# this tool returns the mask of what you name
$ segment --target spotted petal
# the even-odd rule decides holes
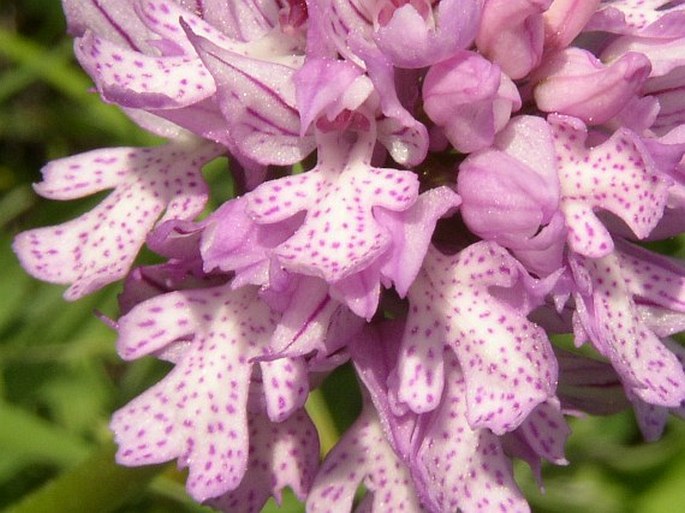
[[[212,506],[227,513],[259,513],[267,500],[272,495],[280,502],[282,490],[288,485],[300,500],[304,500],[311,485],[319,463],[319,443],[316,428],[307,414],[300,410],[281,423],[272,423],[265,415],[253,414],[248,417],[249,440],[250,440],[247,471],[238,489],[208,502]]]
[[[381,207],[396,211],[406,210],[415,200],[418,190],[418,181],[412,172],[389,169],[372,168],[366,162],[352,160],[344,163],[344,167],[340,169],[340,162],[322,162],[315,172],[324,176],[323,189],[309,207],[304,223],[295,234],[277,249],[276,254],[286,266],[294,270],[321,276],[329,282],[336,281],[362,268],[386,249],[391,237],[373,215],[374,208]],[[255,191],[255,196],[268,194],[284,180],[263,185]]]
[[[613,254],[601,259],[589,259],[574,257],[571,261],[575,275],[586,272],[592,281],[592,289],[590,294],[576,293],[576,302],[579,306],[576,311],[576,315],[598,350],[609,359],[630,393],[651,404],[677,408],[685,396],[685,374],[675,355],[667,349],[654,333],[643,324],[636,308],[617,255]]]
[[[472,245],[455,256],[444,256],[431,247],[428,253],[423,271],[410,291],[409,297],[412,307],[407,324],[409,331],[417,323],[416,316],[431,312],[422,328],[431,333],[433,329],[442,329],[445,342],[455,351],[462,368],[467,386],[468,421],[473,428],[487,427],[498,435],[516,428],[536,406],[554,394],[558,370],[551,346],[543,329],[526,318],[531,306],[521,280],[533,280],[521,270],[520,264],[497,244],[484,242]],[[438,347],[434,340],[430,346]]]
[[[73,220],[57,226],[35,229],[20,234],[15,240],[14,248],[27,272],[48,282],[72,284],[65,294],[66,299],[76,299],[125,276],[149,231],[166,208],[162,221],[173,219],[192,219],[203,210],[207,197],[207,189],[200,172],[200,167],[216,156],[220,151],[216,146],[206,145],[190,148],[179,145],[168,145],[154,148],[123,148],[98,150],[51,162],[44,170],[44,181],[36,186],[37,192],[49,198],[70,199],[85,196],[114,186],[114,191],[93,210]]]
[[[346,513],[351,511],[357,488],[363,483],[367,491],[367,498],[357,511],[380,513],[419,513],[423,511],[412,485],[408,469],[395,453],[385,437],[379,420],[371,405],[367,405],[353,426],[348,429],[345,434],[326,458],[317,476],[307,499],[307,512],[312,513]]]
[[[676,312],[685,312],[685,266],[680,262],[670,258],[653,253],[632,244],[623,242],[617,245],[619,261],[627,287],[631,294],[640,298],[642,302],[649,302]]]
[[[609,233],[594,213],[594,209],[608,210],[621,218],[639,238],[646,238],[662,217],[668,196],[668,191],[671,181],[659,172],[649,153],[637,134],[624,128],[617,130],[608,140],[591,148],[586,148],[587,130],[580,120],[564,116],[551,115],[548,119],[552,129],[557,157],[562,198],[561,209],[565,215],[569,231],[568,242],[571,249],[586,256],[599,257],[606,255],[613,249],[613,242]]]
[[[551,399],[536,407],[516,431],[521,437],[538,456],[558,465],[564,465],[569,463],[564,456],[564,446],[571,432],[561,412],[559,401],[555,399]]]
[[[309,392],[309,384],[306,363],[303,358],[280,358],[275,360],[260,362],[262,378],[262,385],[264,389],[268,417],[274,422],[280,422],[287,418],[295,411],[303,407]]]
[[[162,109],[183,107],[197,103],[213,95],[216,91],[214,81],[200,60],[193,56],[181,55],[160,57],[147,55],[115,45],[91,32],[86,32],[83,37],[79,38],[75,47],[75,53],[81,64],[94,80],[100,93],[105,100],[130,108]]]
[[[114,414],[111,426],[119,447],[116,460],[129,466],[156,463],[178,458],[179,465],[189,467],[187,490],[198,501],[221,495],[239,486],[247,467],[248,455],[247,401],[251,372],[250,359],[262,353],[275,326],[275,320],[270,310],[258,300],[256,288],[248,287],[235,291],[225,286],[216,288],[178,292],[156,297],[138,305],[120,320],[119,352],[130,358],[161,349],[178,340],[188,340],[173,369],[167,377]]]
[[[669,28],[670,35],[682,34],[683,28],[682,17],[685,7],[676,2],[671,2],[667,0],[611,0],[603,3],[586,26],[585,30],[594,31],[598,30],[622,34],[632,34],[655,35],[667,33],[665,29]],[[671,33],[674,28],[677,32]]]
[[[498,438],[487,429],[473,429],[467,419],[467,405],[464,398],[468,394],[466,381],[456,357],[452,355],[446,359],[446,384],[441,405],[435,412],[424,430],[416,434],[418,446],[411,465],[419,494],[429,510],[446,513],[459,510],[468,513],[484,511],[515,513],[530,512],[529,507],[514,482],[510,460],[505,456]]]
[[[258,224],[270,224],[288,218],[301,211],[306,210],[305,220],[291,237],[277,247],[274,252],[280,264],[290,271],[323,278],[332,285],[341,282],[340,296],[344,298],[355,296],[346,292],[346,286],[362,289],[373,288],[373,300],[363,301],[356,310],[353,301],[346,302],[360,316],[370,317],[376,308],[380,278],[380,257],[391,247],[391,234],[374,212],[380,208],[401,212],[412,206],[418,194],[418,180],[413,172],[372,167],[369,163],[373,147],[371,134],[362,133],[356,142],[349,144],[337,133],[319,134],[320,140],[319,162],[316,168],[303,174],[264,183],[247,196],[248,204],[247,211]],[[365,271],[369,274],[363,280],[368,285],[360,288],[349,283],[341,284],[343,279],[351,280],[353,275]]]

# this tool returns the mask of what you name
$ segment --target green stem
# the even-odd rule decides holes
[[[317,428],[319,435],[321,446],[321,451],[324,455],[328,453],[336,443],[339,438],[339,434],[334,421],[322,392],[320,389],[315,389],[310,394],[305,407]]]

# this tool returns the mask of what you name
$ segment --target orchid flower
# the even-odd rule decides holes
[[[670,413],[685,414],[685,349],[671,336],[685,329],[685,265],[639,246],[644,241],[679,235],[685,228],[685,105],[675,92],[684,90],[685,2],[534,0],[237,0],[232,2],[175,0],[63,1],[77,56],[104,101],[118,105],[140,126],[169,141],[157,147],[96,150],[48,163],[35,191],[50,199],[69,200],[113,189],[98,207],[69,222],[19,233],[13,246],[26,271],[40,279],[70,286],[64,297],[72,301],[123,278],[117,349],[126,361],[148,355],[174,364],[167,377],[114,413],[110,427],[119,446],[117,462],[135,466],[174,460],[188,471],[186,490],[196,500],[226,512],[255,512],[289,486],[311,512],[391,512],[470,513],[531,511],[512,473],[512,459],[525,460],[542,486],[541,460],[565,466],[566,414],[604,414],[631,407],[647,440],[658,438]],[[347,360],[358,374],[364,405],[358,418],[320,463],[316,426],[303,408],[311,390]],[[203,165],[227,155],[243,189],[212,211],[205,210],[211,190],[202,177]],[[163,262],[138,268],[134,261],[144,244]],[[556,334],[571,334],[579,353],[557,347]]]

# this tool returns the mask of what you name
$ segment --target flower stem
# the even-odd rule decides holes
[[[305,407],[317,428],[319,434],[322,455],[328,454],[339,438],[339,434],[329,408],[320,389],[316,389],[311,392],[307,401]]]

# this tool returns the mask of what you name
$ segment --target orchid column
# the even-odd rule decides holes
[[[193,498],[227,512],[258,512],[267,499],[290,487],[311,512],[524,512],[530,510],[512,475],[512,458],[524,459],[541,481],[541,461],[565,465],[566,415],[609,413],[626,397],[647,440],[659,438],[669,413],[685,414],[685,348],[672,336],[685,328],[685,265],[645,249],[640,243],[680,235],[684,226],[685,110],[678,94],[685,86],[685,2],[530,0],[327,0],[313,1],[62,0],[77,54],[103,100],[120,106],[138,125],[169,141],[157,147],[97,150],[48,163],[36,191],[46,198],[65,200],[113,189],[97,208],[65,224],[26,231],[16,238],[14,248],[25,269],[39,279],[69,285],[64,298],[74,300],[123,278],[117,348],[124,360],[151,355],[175,365],[167,377],[114,414],[111,424],[121,465],[142,465],[174,460],[188,471],[186,489]],[[304,408],[309,392],[346,361],[354,366],[365,403],[359,418],[320,463],[316,427]],[[205,206],[212,192],[201,175],[205,164],[226,156],[240,193],[210,213]],[[161,256],[161,264],[136,267],[135,258],[143,245]],[[572,333],[577,351],[559,348],[554,339]],[[595,394],[598,382],[619,384],[603,393]]]

